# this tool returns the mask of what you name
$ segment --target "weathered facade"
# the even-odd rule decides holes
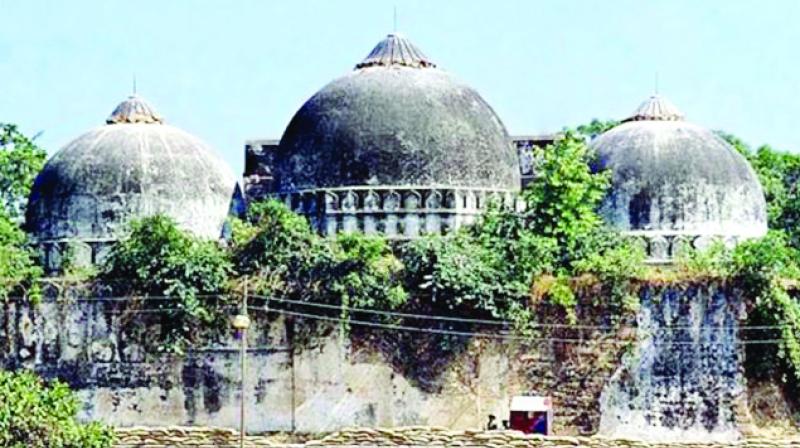
[[[199,425],[236,428],[240,401],[244,397],[250,431],[326,432],[348,426],[390,427],[414,425],[432,425],[458,429],[481,428],[490,414],[506,419],[511,396],[522,394],[552,395],[555,408],[555,430],[560,434],[594,434],[604,421],[608,432],[624,436],[625,425],[635,425],[645,418],[662,432],[722,428],[735,435],[738,423],[748,418],[745,405],[735,412],[733,407],[745,400],[737,331],[739,303],[723,288],[674,286],[643,290],[645,310],[637,328],[564,330],[555,338],[529,340],[484,338],[465,339],[463,348],[441,351],[441,340],[423,333],[410,333],[405,346],[385,331],[357,328],[351,337],[341,337],[338,331],[313,339],[297,337],[303,321],[292,321],[275,313],[252,311],[254,325],[248,333],[247,372],[243,395],[239,391],[240,369],[238,343],[234,338],[204,343],[184,356],[162,356],[131,335],[130,327],[140,315],[113,298],[90,297],[86,291],[68,290],[33,307],[12,301],[0,305],[0,368],[29,368],[49,378],[57,377],[71,384],[82,401],[82,418],[102,420],[120,426]],[[586,316],[583,323],[602,322],[602,316]],[[628,343],[636,347],[621,364]],[[158,334],[157,323],[147,333]]]

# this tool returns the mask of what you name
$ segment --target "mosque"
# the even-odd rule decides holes
[[[451,363],[480,366],[465,388],[455,376],[439,390],[424,389],[386,360],[332,337],[313,350],[296,350],[291,322],[256,320],[249,340],[262,346],[246,355],[252,372],[239,388],[238,350],[224,344],[205,347],[187,356],[148,362],[143,348],[125,334],[125,319],[101,298],[74,302],[46,301],[34,311],[28,303],[7,303],[0,313],[1,366],[34,368],[45,376],[66,379],[79,393],[83,419],[101,419],[117,426],[208,425],[234,428],[246,407],[249,431],[292,431],[319,433],[347,426],[383,427],[421,425],[473,428],[482,425],[486,414],[507,415],[511,397],[530,390],[532,378],[560,404],[566,424],[616,435],[658,435],[657,427],[683,438],[686,428],[725,434],[734,433],[739,398],[745,399],[741,348],[735,331],[722,330],[723,321],[734,327],[741,314],[741,298],[724,290],[681,287],[643,296],[638,322],[647,334],[605,383],[575,378],[575,364],[559,358],[553,344],[519,345],[499,339],[479,355],[462,354]],[[182,228],[209,239],[223,238],[228,216],[243,214],[248,203],[272,197],[283,201],[325,235],[359,230],[403,241],[427,233],[444,233],[471,223],[492,200],[519,208],[518,192],[536,176],[531,149],[553,143],[559,135],[511,137],[492,107],[474,90],[441,69],[406,38],[391,33],[348,73],[330,82],[308,100],[293,117],[280,140],[250,140],[245,143],[245,169],[242,189],[228,166],[202,140],[168,124],[146,100],[134,95],[117,105],[104,124],[81,135],[54,154],[37,177],[28,202],[26,226],[50,273],[57,273],[66,260],[81,265],[101,263],[130,220],[161,213],[172,217]],[[640,239],[653,263],[668,263],[683,242],[701,247],[718,238],[730,245],[766,233],[766,206],[761,184],[746,160],[715,133],[685,121],[683,113],[661,96],[647,98],[629,117],[589,143],[599,153],[598,169],[612,169],[612,186],[599,211],[610,226]]]
[[[330,82],[311,97],[292,118],[280,140],[247,140],[245,147],[245,168],[242,192],[230,168],[202,140],[167,124],[149,103],[135,94],[118,105],[104,124],[77,137],[52,157],[34,182],[25,223],[50,270],[56,271],[67,255],[79,263],[101,263],[111,242],[121,236],[129,220],[160,213],[173,217],[182,227],[206,238],[220,238],[227,215],[241,213],[248,202],[275,196],[306,217],[323,235],[358,230],[403,239],[448,231],[473,222],[490,200],[518,207],[515,196],[532,177],[531,147],[552,143],[558,136],[510,137],[500,118],[477,92],[440,68],[403,35],[389,34],[348,74]],[[766,233],[766,204],[760,183],[747,161],[715,133],[686,121],[682,113],[664,97],[651,96],[617,126],[590,142],[600,155],[600,167],[613,169],[612,188],[600,211],[610,225],[642,239],[652,262],[669,261],[681,241],[701,246],[716,238],[731,244]]]

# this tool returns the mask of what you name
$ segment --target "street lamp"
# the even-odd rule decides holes
[[[247,330],[250,326],[250,320],[247,314],[247,284],[245,279],[243,300],[240,314],[236,315],[232,320],[232,327],[236,330],[240,337],[240,444],[240,448],[244,447],[245,434],[246,430],[245,417],[245,402],[244,393],[245,385],[247,338]]]

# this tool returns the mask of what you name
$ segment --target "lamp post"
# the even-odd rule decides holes
[[[245,400],[244,396],[245,390],[246,359],[247,341],[247,330],[250,325],[250,321],[247,310],[247,279],[245,276],[244,285],[244,291],[240,313],[233,318],[232,325],[235,330],[239,332],[240,338],[240,440],[239,447],[244,448],[244,443],[246,430],[245,417]]]

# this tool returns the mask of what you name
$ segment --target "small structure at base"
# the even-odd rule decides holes
[[[537,434],[550,435],[552,426],[553,416],[552,402],[550,397],[538,396],[514,396],[511,401],[510,410],[510,429],[522,431],[527,434]]]

